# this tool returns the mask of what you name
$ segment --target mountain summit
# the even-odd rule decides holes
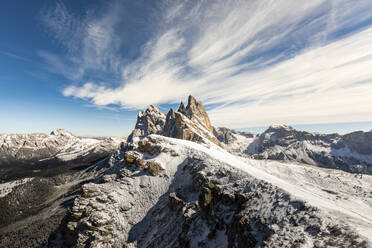
[[[220,145],[219,141],[214,134],[214,128],[211,123],[208,115],[201,101],[197,101],[191,94],[188,99],[188,105],[185,107],[182,101],[177,111],[170,109],[166,115],[156,107],[151,105],[148,109],[139,113],[137,118],[137,122],[135,128],[127,140],[132,141],[136,138],[141,138],[151,134],[159,134],[164,136],[199,142],[205,143],[208,142],[212,142],[215,144]]]

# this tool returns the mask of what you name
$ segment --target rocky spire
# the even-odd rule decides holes
[[[201,101],[197,101],[191,94],[188,99],[188,104],[184,113],[187,117],[193,121],[197,122],[205,127],[209,131],[213,133],[213,126],[212,126],[208,115]]]
[[[172,109],[170,109],[167,116],[156,107],[152,105],[146,110],[139,113],[138,116],[135,128],[128,138],[128,142],[132,142],[134,137],[144,137],[151,134],[158,134],[170,137],[194,141],[201,142],[208,140],[216,144],[221,145],[214,134],[214,129],[210,122],[210,120],[206,111],[201,102],[196,100],[191,94],[188,99],[188,105],[186,106],[181,102],[177,112]]]
[[[146,136],[152,134],[162,134],[166,119],[166,115],[157,107],[153,105],[150,105],[149,108],[144,111],[139,112],[135,128],[132,132],[128,138],[128,141],[133,141],[134,136],[135,137],[141,137]]]
[[[176,116],[176,114],[172,108],[171,108],[168,113],[166,117],[166,120],[163,132],[163,134],[169,134],[166,136],[172,136],[174,135],[170,135],[175,133],[176,121],[175,122]]]
[[[179,108],[178,107],[178,112],[185,114],[186,110],[186,108],[182,101],[181,102]]]
[[[196,101],[194,97],[190,95],[188,101],[187,107],[181,102],[177,112],[172,109],[168,112],[164,129],[163,135],[176,138],[200,142],[207,140],[219,145],[219,141],[215,136],[213,131],[213,127],[210,122],[209,118],[201,102]]]

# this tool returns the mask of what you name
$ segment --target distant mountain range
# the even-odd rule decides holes
[[[0,134],[0,171],[2,172],[1,179],[7,178],[7,176],[15,175],[23,169],[30,171],[55,167],[60,165],[83,164],[89,164],[93,162],[106,157],[114,151],[118,149],[119,145],[124,139],[113,137],[104,139],[88,138],[80,138],[65,130],[61,129],[57,129],[48,134],[37,133],[33,134]]]

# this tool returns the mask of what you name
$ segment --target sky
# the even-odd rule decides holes
[[[287,0],[197,0],[193,1],[165,0],[154,1],[150,0],[67,0],[63,1],[41,0],[5,0],[0,4],[0,133],[49,132],[56,128],[64,128],[78,135],[89,136],[119,136],[128,135],[135,125],[137,113],[151,104],[157,105],[165,112],[171,107],[175,108],[191,94],[204,103],[214,126],[223,126],[240,130],[260,131],[272,124],[287,124],[303,130],[319,132],[336,132],[343,133],[359,130],[368,131],[372,129],[372,0],[317,0],[309,1]]]

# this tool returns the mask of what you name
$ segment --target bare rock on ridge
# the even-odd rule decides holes
[[[201,101],[197,101],[194,97],[190,95],[188,99],[188,104],[186,108],[184,106],[182,102],[179,108],[179,112],[180,112],[189,118],[190,120],[203,126],[208,130],[213,133],[213,127],[211,123],[208,115]]]
[[[144,137],[151,134],[160,134],[164,131],[163,130],[165,124],[166,116],[158,107],[151,105],[150,104],[149,108],[139,113],[137,118],[137,122],[135,128],[132,132],[128,138],[129,142],[133,141],[133,138],[138,137]]]
[[[214,129],[211,123],[208,115],[202,103],[190,95],[188,99],[187,107],[181,102],[177,112],[172,109],[170,109],[167,116],[156,107],[152,105],[147,109],[138,114],[137,121],[135,128],[128,138],[128,142],[133,142],[133,138],[143,138],[151,134],[157,134],[175,138],[205,143],[208,140],[220,146],[220,143],[214,133]]]
[[[198,102],[194,97],[190,95],[188,101],[187,107],[185,107],[182,101],[177,112],[172,109],[168,112],[164,129],[163,135],[165,136],[198,142],[202,142],[208,140],[220,146],[218,139],[214,136],[214,129],[211,123],[208,115],[205,109],[200,101]]]

